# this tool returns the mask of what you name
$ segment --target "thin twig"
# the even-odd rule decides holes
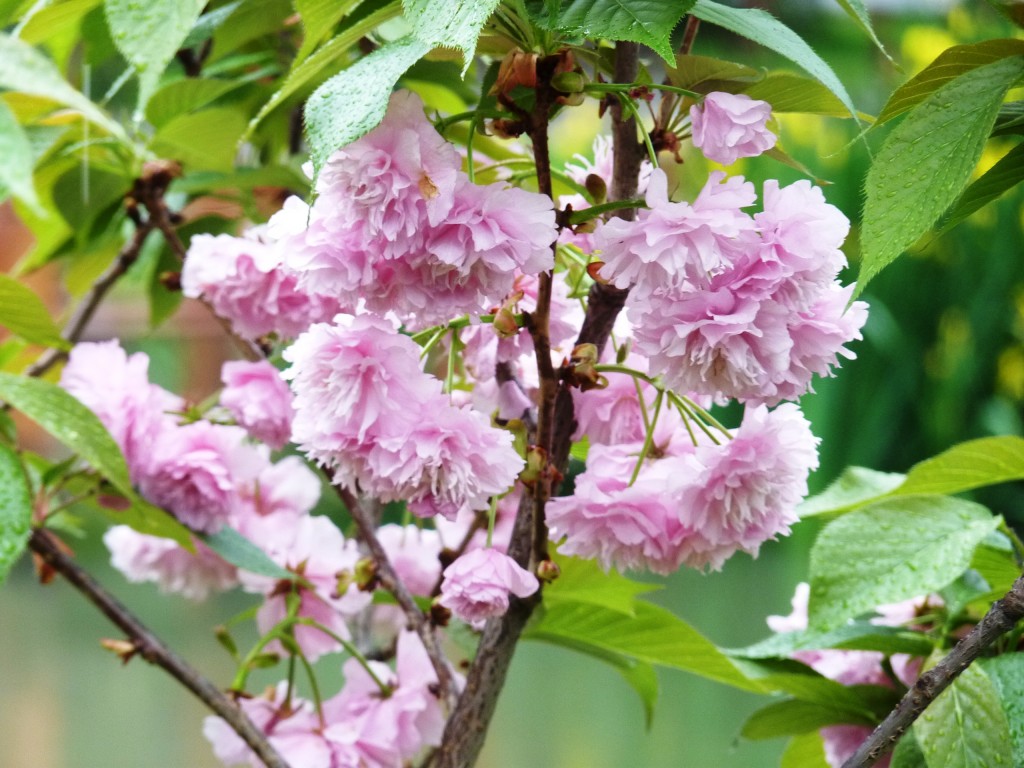
[[[32,534],[28,545],[45,563],[59,573],[127,635],[134,649],[132,653],[163,669],[184,686],[227,723],[246,743],[268,768],[290,768],[287,763],[235,702],[169,648],[119,601],[68,556],[57,543],[52,533],[37,529]]]
[[[982,620],[964,637],[942,661],[922,675],[885,719],[870,736],[844,764],[842,768],[869,768],[895,747],[900,738],[933,701],[972,663],[1001,636],[1011,630],[1024,616],[1024,575],[1016,580],[1011,589],[1003,598],[994,603]]]
[[[62,338],[73,345],[80,340],[86,328],[105,297],[118,280],[135,262],[148,235],[153,231],[154,226],[147,220],[137,227],[131,239],[121,250],[116,258],[93,284],[85,297],[75,310],[62,332]],[[25,375],[32,377],[41,376],[56,364],[67,357],[67,352],[54,348],[50,348],[25,370]]]
[[[377,567],[377,577],[383,587],[394,596],[410,625],[422,642],[438,678],[439,695],[451,711],[455,708],[458,698],[454,675],[431,625],[397,573],[376,534],[375,520],[363,507],[356,495],[344,487],[334,486],[339,497],[345,505],[358,529],[359,537],[366,546]]]

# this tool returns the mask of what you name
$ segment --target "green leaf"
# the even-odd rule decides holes
[[[923,101],[940,87],[968,72],[1008,57],[1024,54],[1024,41],[1011,39],[995,39],[967,45],[954,46],[944,51],[928,66],[893,92],[874,123],[876,127],[908,111]]]
[[[314,53],[293,66],[281,87],[267,102],[250,122],[242,140],[248,139],[256,128],[269,113],[291,96],[312,81],[361,39],[381,24],[400,15],[401,9],[400,0],[394,0],[353,21],[345,29]]]
[[[205,5],[205,0],[150,0],[143,2],[136,0],[104,0],[104,8],[111,36],[117,48],[138,73],[139,83],[138,108],[142,110],[155,90],[160,77],[187,37]]]
[[[27,136],[16,118],[4,101],[0,99],[0,202],[10,194],[37,210],[40,204],[33,183],[34,156]]]
[[[132,505],[127,510],[109,513],[116,521],[130,526],[143,533],[171,538],[190,549],[192,545],[189,531],[164,511],[139,498],[132,489],[127,466],[119,448],[104,426],[92,411],[58,386],[42,380],[0,372],[0,400],[5,401],[31,419],[78,455],[104,477]]]
[[[912,728],[902,735],[892,755],[891,768],[929,768]]]
[[[877,36],[871,23],[869,14],[863,0],[838,0],[836,1],[867,35],[885,57],[892,63],[893,60]]]
[[[361,137],[378,125],[384,116],[393,86],[407,69],[430,50],[430,46],[412,34],[398,40],[388,43],[325,82],[310,97],[304,109],[311,155],[316,175],[335,150]]]
[[[822,515],[837,515],[854,509],[886,495],[903,484],[907,476],[896,473],[887,473],[860,467],[849,467],[822,492],[804,501],[798,508],[798,513],[801,518]]]
[[[297,576],[271,560],[267,554],[237,531],[228,526],[224,526],[215,533],[196,534],[203,542],[226,561],[241,569],[257,575],[278,579],[292,580]]]
[[[791,736],[818,730],[823,727],[840,724],[874,725],[870,718],[861,716],[851,721],[849,711],[840,706],[803,701],[795,699],[786,699],[768,705],[754,712],[743,725],[741,735],[745,738],[755,740],[768,739],[786,736]]]
[[[246,117],[238,110],[225,107],[214,107],[194,113],[179,115],[163,125],[153,138],[153,150],[162,156],[180,160],[189,170],[211,170],[227,172],[233,169],[238,139],[246,128]]]
[[[995,686],[979,665],[972,664],[937,698],[914,724],[913,730],[929,768],[988,768],[1013,765],[1013,747],[1008,723]]]
[[[595,605],[632,616],[634,612],[636,598],[645,593],[660,589],[660,585],[635,582],[612,570],[606,573],[594,560],[576,558],[557,554],[554,559],[560,569],[560,576],[544,589],[543,597],[546,605],[567,601]]]
[[[790,740],[781,758],[780,768],[829,768],[829,764],[825,759],[824,747],[821,735],[816,731],[796,736]]]
[[[958,444],[936,456],[918,463],[910,470],[905,481],[895,492],[901,494],[955,494],[981,487],[1010,481],[1024,479],[1024,438],[1013,436],[998,436],[977,439]]]
[[[1024,2],[1021,0],[987,0],[988,4],[996,9],[1006,18],[1019,27],[1024,27]]]
[[[985,580],[993,592],[1002,595],[1009,591],[1017,577],[1021,575],[1020,569],[1017,565],[1012,548],[1008,543],[1005,547],[992,546],[988,539],[976,549],[971,561],[971,568],[978,572]]]
[[[771,105],[773,113],[804,113],[840,117],[849,117],[848,109],[837,96],[819,81],[792,73],[784,72],[774,72],[768,74],[765,78],[744,88],[741,92],[751,98],[766,101]]]
[[[226,94],[246,84],[243,80],[223,80],[196,78],[190,78],[169,83],[156,91],[147,103],[145,110],[146,118],[155,128],[159,129],[177,116],[198,110]]]
[[[244,0],[234,0],[201,15],[193,26],[188,35],[182,43],[180,48],[191,48],[211,38],[217,29],[242,5]]]
[[[999,521],[983,506],[958,499],[940,496],[909,496],[883,500],[837,518],[822,530],[811,551],[810,627],[828,630],[880,605],[931,593],[950,583],[969,567],[973,550]]]
[[[732,8],[709,0],[697,0],[691,11],[694,16],[706,22],[722,27],[772,50],[791,60],[821,82],[839,99],[850,115],[856,117],[856,110],[845,88],[829,66],[802,38],[767,12],[757,9]]]
[[[525,637],[561,644],[573,641],[648,663],[680,669],[748,691],[763,692],[764,686],[746,677],[718,648],[689,625],[666,610],[642,601],[637,601],[634,616],[590,604],[562,603],[546,608],[527,629]]]
[[[100,5],[101,0],[65,0],[59,3],[50,3],[33,14],[20,30],[18,36],[27,43],[37,45],[58,39],[66,35],[77,36],[81,34],[81,27],[83,19],[91,10]]]
[[[63,77],[55,64],[32,46],[15,37],[0,33],[0,88],[36,96],[57,102],[81,113],[86,119],[103,128],[112,135],[124,141],[126,137],[122,127],[88,98],[71,86]]]
[[[69,349],[70,345],[63,339],[40,298],[30,289],[15,279],[0,273],[0,327],[4,327],[16,335],[32,343],[60,349]]]
[[[1019,766],[1024,765],[1024,655],[1018,652],[1002,655],[994,658],[981,660],[982,667],[995,687],[1002,708],[1008,724],[1013,753],[1012,765]]]
[[[693,54],[676,56],[676,66],[665,71],[671,84],[676,87],[705,94],[714,91],[725,91],[733,92],[763,78],[764,74],[755,68],[741,64]]]
[[[924,634],[903,628],[872,624],[868,622],[860,621],[844,625],[833,630],[821,632],[809,630],[789,632],[773,635],[760,642],[744,648],[726,650],[730,656],[753,659],[766,658],[787,658],[799,651],[827,649],[860,650],[881,652],[887,655],[902,653],[919,656],[928,656],[934,649],[934,643]]]
[[[867,177],[862,233],[862,262],[856,292],[862,292],[870,280],[918,239],[960,195],[980,157],[1006,91],[1024,72],[1024,56],[1014,56],[974,69],[945,84],[921,102],[887,138],[873,162]]]
[[[638,661],[628,656],[576,639],[554,635],[542,637],[527,637],[533,639],[566,648],[599,660],[613,667],[637,693],[641,700],[645,715],[645,724],[649,730],[653,720],[654,710],[657,700],[659,689],[656,672],[651,664]]]
[[[303,41],[295,58],[296,63],[305,59],[323,40],[330,31],[355,7],[359,4],[360,0],[294,0],[294,6],[302,20],[304,31]]]
[[[1019,134],[1024,132],[1024,101],[1014,101],[1004,103],[1001,107],[993,129],[992,136],[1012,134]]]
[[[418,38],[432,47],[456,48],[463,52],[464,63],[463,76],[470,65],[481,30],[500,0],[422,0],[402,0],[405,16]]]
[[[674,2],[664,2],[660,0],[562,0],[561,4],[535,0],[527,0],[527,10],[537,24],[546,29],[558,31],[570,36],[631,41],[649,46],[671,66],[676,61],[670,39],[674,27],[693,5],[693,0],[678,0]]]
[[[947,216],[944,224],[938,234],[942,235],[954,228],[978,210],[1024,180],[1024,142],[1017,145],[967,188]]]
[[[797,699],[832,706],[842,706],[851,716],[874,717],[875,707],[874,697],[865,693],[870,686],[846,686],[823,676],[806,665],[792,659],[772,660],[749,660],[737,658],[733,660],[737,668],[750,680],[760,685],[763,692],[781,692]]]
[[[0,442],[0,585],[4,582],[12,566],[22,554],[29,539],[33,508],[31,491],[25,471],[17,454],[10,448]]]

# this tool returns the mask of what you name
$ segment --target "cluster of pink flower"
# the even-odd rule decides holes
[[[884,665],[886,658],[881,652],[825,649],[795,652],[793,657],[809,666],[822,675],[847,686],[864,685],[894,687],[896,680],[903,685],[912,687],[920,674],[923,658],[894,653],[888,660],[891,675]],[[840,768],[849,759],[872,732],[871,727],[859,725],[833,725],[821,729],[827,762],[834,768]],[[871,622],[885,626],[913,626],[919,616],[943,605],[941,598],[932,595],[876,607],[875,612],[879,615]],[[799,583],[791,601],[792,611],[788,616],[768,616],[768,626],[777,633],[799,632],[808,629],[809,584]],[[888,768],[892,755],[887,755],[876,764],[880,768]]]
[[[353,583],[360,552],[326,517],[311,515],[321,482],[298,457],[272,462],[269,450],[293,442],[341,488],[382,501],[401,501],[428,526],[383,526],[377,536],[412,594],[435,599],[474,628],[540,588],[536,577],[502,554],[521,491],[516,479],[525,465],[511,432],[492,423],[529,418],[539,383],[532,337],[518,328],[515,315],[536,309],[539,273],[555,269],[549,332],[554,367],[570,356],[584,315],[553,258],[558,234],[550,198],[502,184],[474,185],[460,168],[461,158],[427,121],[418,96],[397,93],[381,126],[333,155],[318,178],[312,206],[292,197],[267,225],[240,236],[193,237],[181,280],[186,295],[203,299],[242,336],[295,339],[282,353],[290,366],[282,375],[268,363],[227,363],[216,420],[185,411],[181,399],[149,383],[145,355],[126,356],[116,343],[79,345],[73,352],[61,383],[96,412],[122,448],[139,492],[199,533],[232,526],[298,579],[282,582],[233,568],[200,543],[194,556],[172,543],[117,527],[106,536],[117,567],[129,576],[195,597],[237,584],[264,597],[256,622],[264,634],[286,624],[303,655],[310,661],[344,647],[354,615],[373,609],[372,632],[397,640],[397,669],[350,658],[343,692],[319,707],[273,692],[243,704],[282,752],[306,766],[398,766],[439,737],[441,716],[423,650],[393,606],[371,607],[371,596]],[[826,375],[866,320],[863,303],[842,314],[851,291],[836,282],[848,221],[807,183],[765,185],[764,211],[751,216],[753,185],[717,173],[693,203],[670,203],[666,173],[646,163],[639,178],[650,206],[634,221],[595,222],[587,233],[561,233],[573,257],[600,249],[601,278],[629,291],[628,320],[619,319],[598,388],[574,393],[579,440],[589,440],[589,456],[572,495],[549,501],[549,523],[563,553],[597,558],[605,566],[669,573],[682,565],[717,568],[737,550],[755,554],[762,543],[788,531],[817,460],[816,439],[795,403],[767,408],[806,392],[813,373]],[[764,126],[771,108],[743,97],[711,95],[692,114],[694,142],[721,163],[758,154],[775,142]],[[246,762],[249,754],[218,720],[206,728],[224,762]],[[729,397],[748,403],[742,422],[733,434],[704,410]],[[611,174],[610,146],[601,139],[595,159],[566,168],[578,181]],[[441,546],[467,540],[461,555],[441,574]],[[468,535],[477,515],[491,508],[493,533]],[[447,385],[423,368],[434,359],[448,359]]]

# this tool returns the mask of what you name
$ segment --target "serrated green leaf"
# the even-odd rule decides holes
[[[139,82],[138,107],[141,111],[155,90],[160,77],[187,37],[205,5],[205,0],[151,0],[144,2],[137,0],[104,0],[104,9],[113,42],[125,58],[137,71]]]
[[[295,63],[300,62],[306,58],[338,23],[359,4],[360,0],[294,0],[294,6],[302,20],[304,31],[303,41],[295,58]]]
[[[88,98],[71,86],[63,77],[54,63],[33,47],[18,38],[0,32],[0,88],[36,96],[54,101],[79,112],[88,120],[122,141],[127,138],[121,126]]]
[[[33,508],[31,490],[25,472],[17,453],[0,442],[0,585],[4,582],[12,566],[22,554],[29,539]]]
[[[312,161],[317,174],[334,151],[361,137],[378,125],[386,112],[392,89],[404,72],[430,50],[430,46],[412,34],[398,40],[388,43],[325,82],[310,96],[305,108],[305,118]]]
[[[880,625],[859,621],[829,631],[819,632],[808,630],[782,633],[771,636],[760,642],[743,648],[726,650],[730,656],[753,659],[766,658],[788,658],[798,651],[830,649],[878,651],[887,655],[902,653],[918,656],[927,656],[934,650],[934,643],[924,634],[903,628]]]
[[[936,456],[918,463],[910,470],[904,483],[895,490],[900,494],[955,494],[981,487],[1016,480],[1024,479],[1024,438],[1013,436],[997,436],[977,439],[958,444]]]
[[[803,701],[795,699],[786,699],[768,705],[754,712],[746,721],[742,727],[741,734],[744,738],[758,740],[792,736],[818,730],[823,727],[839,724],[849,724],[869,726],[873,724],[870,718],[863,716],[857,716],[851,722],[851,713],[840,706]]]
[[[633,616],[637,596],[662,588],[658,585],[633,581],[613,570],[606,572],[593,560],[557,555],[553,557],[560,569],[560,576],[544,589],[544,602],[549,605],[560,602],[584,603],[602,607]]]
[[[1024,181],[1024,142],[1017,145],[967,188],[946,217],[943,225],[938,234],[942,235],[954,228],[978,210],[1001,196],[1009,189]]]
[[[791,739],[781,757],[780,768],[830,768],[830,764],[826,761],[823,742],[820,733],[812,732],[799,735]]]
[[[0,327],[6,328],[16,335],[32,343],[60,349],[68,349],[69,345],[61,336],[41,299],[30,289],[15,279],[0,273]]]
[[[866,181],[866,200],[861,233],[862,263],[855,295],[862,292],[870,280],[924,234],[960,195],[981,155],[1002,101],[1008,89],[1024,72],[1024,56],[1015,56],[974,69],[945,84],[920,103],[887,138],[871,166]]]
[[[66,34],[80,34],[79,28],[85,15],[100,4],[101,0],[66,0],[59,3],[52,3],[33,14],[26,24],[22,27],[18,36],[26,42],[36,45],[58,38]]]
[[[162,510],[139,498],[133,491],[126,463],[117,444],[93,412],[58,386],[42,380],[0,372],[0,401],[6,402],[29,418],[78,455],[104,477],[132,506],[124,511],[108,511],[112,518],[143,533],[171,538],[191,549],[191,537],[187,529]]]
[[[772,72],[761,80],[745,87],[740,91],[751,98],[766,101],[771,105],[773,113],[804,113],[840,117],[849,117],[848,109],[837,96],[819,81],[792,73],[782,72]]]
[[[225,107],[213,107],[195,113],[179,115],[168,122],[154,135],[152,148],[160,155],[181,161],[185,167],[191,170],[210,170],[227,172],[233,169],[237,143],[246,126],[245,116],[238,110]]]
[[[664,2],[660,0],[564,0],[560,3],[549,3],[544,0],[527,0],[527,10],[537,24],[546,29],[558,31],[570,36],[631,41],[649,46],[671,66],[676,61],[670,39],[674,27],[693,5],[693,0],[679,0],[675,2]]]
[[[676,66],[665,71],[671,84],[676,87],[705,94],[714,91],[726,90],[732,92],[748,86],[765,76],[762,72],[746,65],[693,54],[676,56]]]
[[[4,101],[0,99],[0,202],[10,194],[37,210],[40,204],[34,188],[33,179],[34,156],[27,136],[16,118]]]
[[[401,11],[401,0],[393,0],[365,15],[355,14],[351,24],[307,58],[293,65],[280,89],[273,95],[250,122],[241,140],[247,140],[263,119],[279,105],[315,79],[362,38],[381,24],[400,15]],[[369,7],[372,3],[363,3],[363,7]]]
[[[906,496],[877,502],[839,517],[823,529],[811,551],[810,628],[823,630],[834,628],[880,605],[931,593],[949,584],[969,567],[973,550],[998,523],[998,518],[978,504],[944,496]]]
[[[1008,724],[1013,753],[1012,765],[1019,766],[1024,765],[1024,655],[1018,652],[1001,655],[994,658],[981,660],[982,667],[995,687],[1000,703]]]
[[[935,700],[914,724],[913,730],[929,768],[988,768],[1013,765],[1013,750],[1008,723],[995,686],[979,665],[972,664]]]
[[[898,473],[887,473],[861,467],[849,467],[822,492],[804,501],[798,508],[798,513],[801,519],[820,515],[836,515],[849,511],[886,495],[900,486],[905,482],[906,476]]]
[[[748,679],[717,647],[685,622],[664,609],[638,600],[634,616],[588,604],[563,603],[544,610],[527,629],[525,637],[562,644],[575,641],[647,663],[680,669],[748,691],[761,692],[765,689],[761,684]]]
[[[892,58],[886,50],[884,46],[877,36],[871,22],[869,14],[863,0],[835,0],[868,36],[882,54],[891,62],[893,62]]]
[[[968,72],[1008,57],[1024,54],[1024,41],[1011,39],[995,39],[967,45],[954,46],[944,51],[928,66],[893,92],[874,123],[876,127],[908,111],[923,101],[940,87]]]
[[[691,10],[692,14],[703,21],[722,27],[772,50],[789,59],[802,68],[823,84],[840,100],[850,115],[856,117],[856,110],[845,88],[829,66],[802,38],[767,12],[757,9],[732,8],[709,0],[697,0]]]
[[[211,549],[232,565],[254,574],[276,579],[295,579],[296,575],[271,560],[267,554],[237,531],[228,526],[223,526],[220,530],[214,533],[197,534],[199,538]]]
[[[463,75],[470,65],[481,30],[501,0],[402,0],[405,16],[418,38],[432,47],[456,48],[462,51],[464,62]]]

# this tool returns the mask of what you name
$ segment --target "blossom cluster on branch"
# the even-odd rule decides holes
[[[682,566],[717,569],[738,550],[756,555],[762,543],[788,533],[818,458],[816,437],[794,401],[810,389],[813,375],[829,375],[865,323],[867,307],[838,282],[848,221],[811,183],[766,183],[759,213],[753,184],[716,170],[693,202],[672,202],[667,172],[645,162],[638,178],[647,200],[634,221],[594,219],[573,229],[549,196],[503,183],[475,184],[457,152],[432,126],[417,95],[398,91],[379,127],[335,153],[317,176],[313,203],[290,197],[268,223],[239,235],[193,236],[180,281],[186,296],[203,299],[242,336],[282,350],[283,372],[267,361],[225,363],[218,403],[196,408],[149,382],[145,355],[127,355],[116,342],[78,345],[72,353],[61,383],[100,417],[122,449],[139,492],[197,533],[216,537],[225,526],[243,535],[281,570],[277,577],[233,567],[199,540],[195,552],[119,525],[105,537],[115,564],[126,576],[195,598],[237,585],[263,597],[255,619],[262,638],[251,656],[289,656],[308,664],[343,650],[345,685],[334,698],[299,699],[290,680],[262,696],[248,698],[244,663],[235,687],[244,708],[282,754],[307,767],[398,766],[439,742],[444,719],[436,665],[421,636],[405,629],[411,618],[372,593],[394,589],[367,551],[326,516],[313,514],[322,482],[300,457],[270,454],[290,443],[349,497],[371,504],[400,503],[404,519],[371,531],[407,592],[430,608],[431,633],[459,620],[476,629],[540,589],[538,562],[517,562],[503,553],[519,500],[545,481],[554,482],[545,518],[559,553],[597,559],[603,567],[670,573]],[[742,96],[711,94],[691,111],[693,141],[712,160],[727,163],[765,151],[776,139],[765,127],[771,107]],[[561,495],[557,471],[533,445],[542,381],[536,358],[541,341],[551,348],[550,367],[573,392],[575,441],[590,448],[570,494]],[[630,292],[610,348],[573,347],[587,308],[580,298],[593,279]],[[612,158],[607,140],[598,140],[594,159],[578,158],[564,170],[583,187],[609,187]],[[256,760],[224,724],[212,719],[205,729],[218,757],[230,765]],[[711,410],[733,399],[746,406],[738,427],[723,426]],[[579,196],[559,200],[563,215],[600,202]],[[371,658],[395,658],[395,669]],[[538,337],[535,314],[546,321]]]

